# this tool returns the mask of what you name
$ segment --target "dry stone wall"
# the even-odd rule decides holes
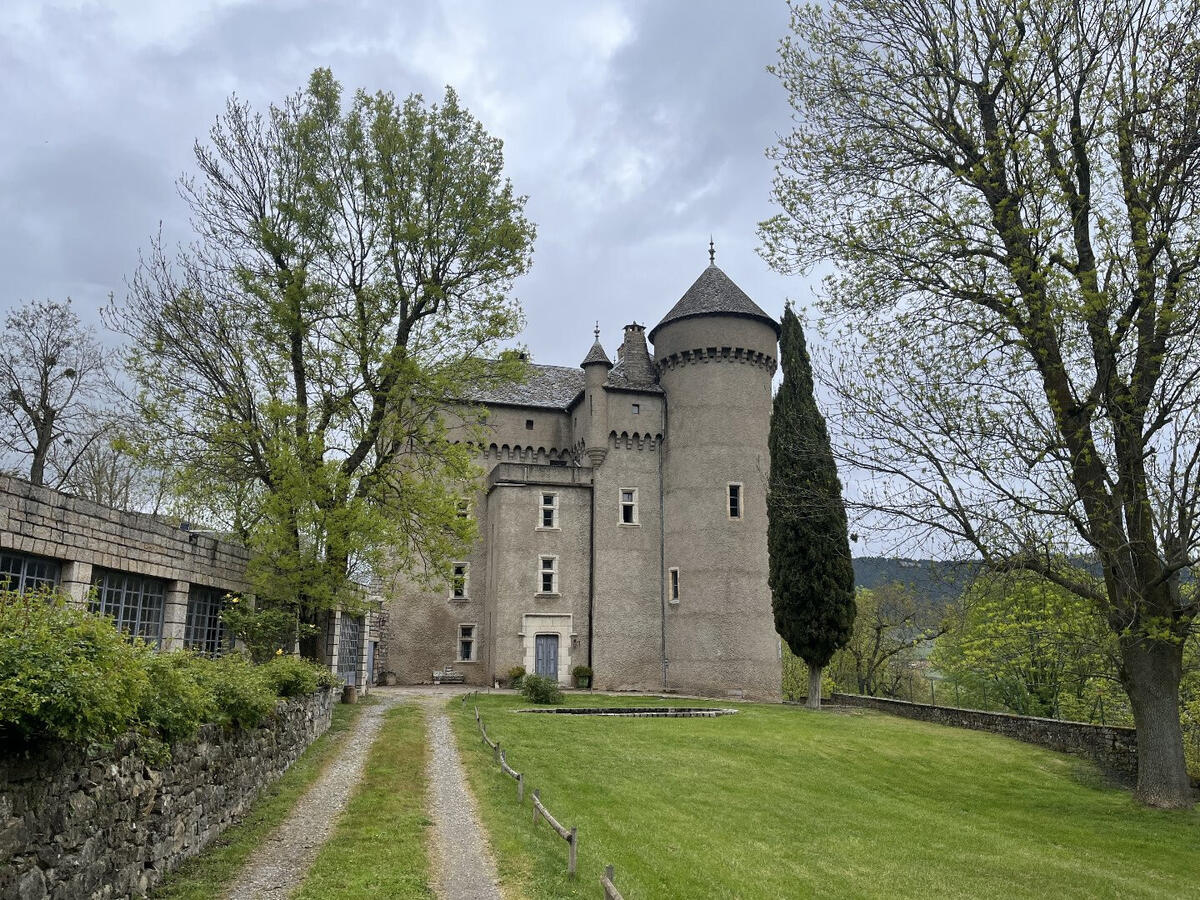
[[[0,756],[0,899],[5,900],[67,900],[142,896],[178,864],[195,855],[244,813],[263,787],[277,779],[317,737],[326,732],[331,720],[333,692],[326,689],[310,697],[282,702],[274,720],[252,730],[204,726],[195,738],[176,744],[166,764],[147,758],[130,739],[104,751],[87,751],[60,745]]]

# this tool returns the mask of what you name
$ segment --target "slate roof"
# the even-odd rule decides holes
[[[710,264],[676,304],[648,334],[652,342],[655,334],[666,323],[697,316],[720,314],[756,319],[771,325],[778,336],[781,325],[759,307],[715,264]]]
[[[581,368],[593,363],[603,363],[611,368],[613,364],[607,355],[598,339],[597,339],[582,362]]]
[[[565,410],[584,388],[585,380],[583,371],[579,368],[534,364],[528,364],[528,376],[522,383],[510,383],[485,389],[465,399],[477,403],[488,403]]]
[[[614,388],[622,390],[632,390],[650,393],[663,393],[662,388],[653,380],[644,376],[637,377],[631,375],[626,366],[626,360],[622,359],[611,369],[604,383],[606,388]]]

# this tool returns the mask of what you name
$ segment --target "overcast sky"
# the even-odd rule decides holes
[[[80,314],[90,320],[111,291],[118,295],[160,220],[169,241],[188,240],[189,232],[174,180],[192,169],[191,151],[234,91],[260,109],[303,86],[314,67],[329,66],[348,92],[359,87],[438,99],[447,83],[491,133],[503,138],[507,171],[538,228],[533,269],[515,288],[529,319],[525,340],[538,362],[576,365],[588,350],[595,319],[611,356],[626,322],[655,324],[706,266],[709,234],[716,240],[717,262],[767,312],[779,316],[787,296],[806,306],[813,293],[808,283],[774,275],[756,254],[756,223],[769,215],[770,164],[763,151],[790,123],[784,90],[766,70],[788,25],[784,0],[656,0],[652,2],[509,0],[504,2],[151,0],[67,3],[5,0],[0,9],[0,82],[5,128],[0,147],[0,312],[23,299],[72,297]]]

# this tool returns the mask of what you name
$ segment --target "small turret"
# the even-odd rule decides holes
[[[599,467],[607,454],[607,399],[603,385],[613,365],[603,348],[599,336],[598,323],[595,330],[595,341],[581,364],[585,374],[585,385],[584,414],[588,420],[583,432],[588,455],[594,467]]]

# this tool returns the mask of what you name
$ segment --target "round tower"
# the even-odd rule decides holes
[[[667,688],[721,695],[740,691],[749,697],[779,697],[781,666],[768,581],[766,487],[769,468],[768,436],[772,403],[772,379],[777,363],[778,323],[755,304],[721,269],[711,264],[649,334],[666,403],[663,473],[663,550]]]

